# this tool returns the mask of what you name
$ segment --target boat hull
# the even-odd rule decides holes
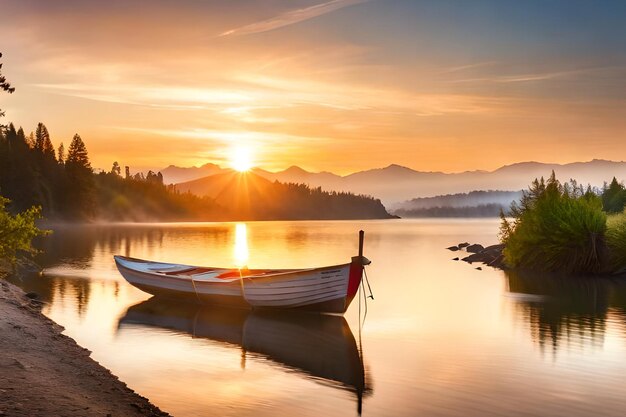
[[[114,259],[119,271],[130,284],[150,294],[198,303],[241,308],[270,309],[290,309],[334,313],[344,313],[352,299],[360,281],[363,267],[356,262],[348,264],[305,270],[284,270],[256,271],[250,274],[236,276],[238,271],[219,268],[205,268],[183,265],[159,263],[118,256]],[[166,272],[179,269],[182,273]],[[219,276],[229,276],[220,280]]]

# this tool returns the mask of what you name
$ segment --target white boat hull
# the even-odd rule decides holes
[[[119,256],[115,256],[116,265],[124,278],[130,283],[138,288],[151,294],[187,299],[198,302],[248,308],[289,308],[313,310],[323,312],[344,313],[355,294],[361,279],[363,267],[362,263],[357,260],[347,264],[312,269],[294,270],[258,270],[254,271],[218,268],[207,268],[147,261]]]

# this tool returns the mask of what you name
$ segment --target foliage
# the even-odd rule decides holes
[[[469,218],[498,217],[501,212],[505,209],[501,204],[495,203],[489,203],[487,204],[481,204],[473,206],[461,206],[457,207],[451,206],[442,206],[407,209],[399,209],[394,211],[393,213],[401,217],[418,218],[428,218],[433,217],[454,218],[458,217]]]
[[[224,220],[225,210],[211,199],[186,193],[182,194],[175,191],[161,182],[155,181],[151,175],[149,179],[122,178],[118,173],[108,172],[95,175],[95,183],[97,191],[97,205],[100,219],[114,221],[171,221],[194,220]]]
[[[5,129],[0,129],[0,192],[12,201],[8,208],[14,213],[25,210],[33,206],[41,206],[43,215],[49,219],[73,221],[108,220],[117,221],[192,221],[310,219],[386,218],[390,216],[379,200],[349,193],[328,192],[301,184],[287,184],[267,182],[263,190],[235,188],[231,200],[224,201],[177,191],[174,187],[163,185],[163,175],[159,172],[136,173],[131,176],[129,167],[125,167],[123,177],[120,163],[114,162],[110,172],[94,174],[91,165],[86,145],[78,134],[74,136],[66,152],[61,144],[55,157],[50,133],[43,123],[38,123],[35,133],[27,136],[21,128],[16,130],[12,123]],[[233,201],[248,200],[248,207],[242,210]],[[247,191],[251,193],[244,199],[239,198]]]
[[[2,74],[2,63],[0,63],[0,91],[3,91],[12,94],[15,90]],[[4,117],[4,112],[0,109],[0,117]],[[2,53],[0,53],[0,58],[2,57]]]
[[[615,177],[614,177],[609,185],[605,185],[603,188],[602,196],[603,209],[608,213],[620,213],[623,211],[626,204],[626,190],[623,184],[619,183]]]
[[[41,207],[33,207],[16,215],[12,215],[7,212],[6,206],[9,202],[7,198],[0,197],[0,261],[14,264],[20,251],[26,253],[34,253],[35,251],[31,245],[32,239],[38,236],[49,233],[46,231],[42,231],[35,225],[35,221],[41,217]]]
[[[608,217],[607,224],[606,240],[608,249],[608,255],[609,269],[613,271],[623,271],[626,267],[626,213],[620,213],[622,214],[611,215]]]
[[[550,271],[566,273],[597,273],[601,271],[605,248],[606,214],[602,212],[602,203],[600,198],[588,188],[585,192],[582,187],[573,182],[564,186],[557,181],[553,172],[548,180],[535,180],[527,192],[525,191],[519,204],[513,203],[510,210],[513,220],[509,221],[502,215],[500,240],[506,245],[504,252],[506,262],[512,267],[540,271]]]
[[[82,219],[89,219],[94,217],[96,212],[95,197],[95,185],[91,166],[86,147],[80,136],[75,134],[68,150],[67,157],[65,161],[65,170],[68,185],[65,189],[65,209],[73,218]]]

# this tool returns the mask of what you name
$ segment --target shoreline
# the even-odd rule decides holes
[[[67,416],[97,415],[102,416],[169,416],[144,397],[136,393],[109,371],[89,356],[92,352],[80,346],[71,338],[61,333],[65,329],[41,313],[39,303],[28,298],[22,289],[0,278],[0,352],[0,416],[62,415]]]

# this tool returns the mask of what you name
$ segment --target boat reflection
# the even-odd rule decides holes
[[[233,345],[242,349],[242,366],[245,367],[246,354],[250,353],[257,354],[275,363],[300,372],[313,380],[342,389],[346,389],[355,393],[357,401],[357,412],[361,414],[363,396],[369,395],[372,391],[366,382],[366,375],[360,350],[346,320],[340,316],[307,314],[220,308],[183,303],[155,297],[130,307],[119,321],[118,329],[122,329],[127,325],[140,325],[160,328],[185,333],[195,338],[204,338]]]

